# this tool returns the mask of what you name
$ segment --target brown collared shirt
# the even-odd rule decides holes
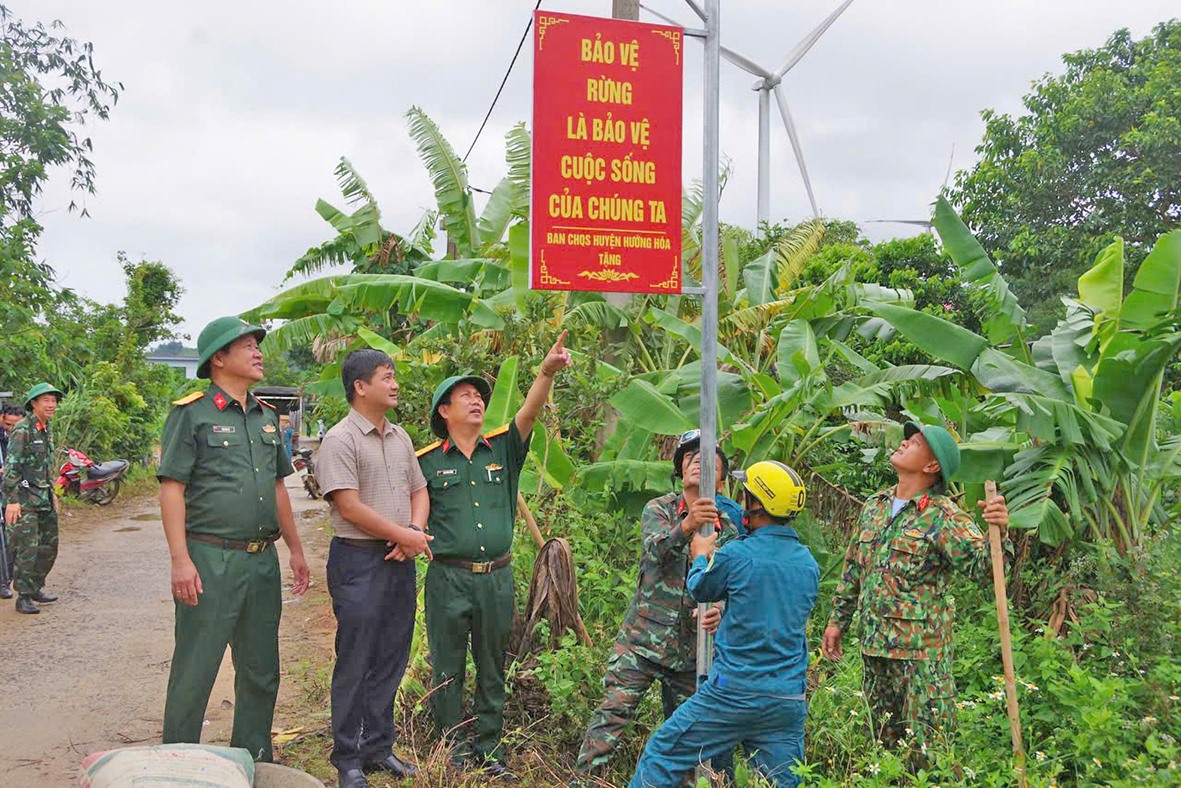
[[[389,521],[402,526],[410,525],[411,512],[410,497],[412,493],[426,486],[426,481],[419,467],[411,439],[402,427],[383,420],[381,431],[356,410],[350,409],[349,414],[327,432],[321,444],[316,466],[316,477],[323,494],[331,501],[332,492],[344,489],[357,490],[361,502]],[[378,538],[363,531],[342,517],[334,503],[331,508],[331,522],[336,536],[360,539]],[[421,528],[426,523],[415,523]]]

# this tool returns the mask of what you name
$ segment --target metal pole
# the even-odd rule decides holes
[[[705,6],[704,117],[702,279],[704,293],[702,301],[702,373],[700,407],[701,494],[713,497],[716,487],[715,448],[716,444],[718,277],[719,126],[720,56],[720,0],[706,0]],[[712,644],[700,624],[707,606],[698,605],[697,660],[698,686],[708,676],[712,661]],[[702,527],[702,534],[707,535],[716,526],[711,522]]]
[[[759,85],[758,145],[757,196],[757,219],[759,234],[763,234],[763,225],[769,225],[769,205],[770,197],[769,193],[770,145],[769,141],[770,131],[770,90],[765,81]]]

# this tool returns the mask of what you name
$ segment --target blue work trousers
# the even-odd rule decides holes
[[[755,694],[720,688],[711,681],[706,683],[669,718],[659,730],[649,738],[628,788],[678,788],[687,774],[691,774],[699,763],[712,760],[715,766],[740,743],[748,754],[752,765],[775,786],[794,788],[800,781],[789,771],[797,761],[802,763],[804,755],[804,728],[808,705],[803,694],[783,697]]]
[[[336,658],[331,685],[331,716],[334,747],[330,759],[339,770],[359,769],[390,756],[395,739],[394,700],[406,669],[415,625],[416,593],[414,560],[384,560],[389,549],[383,541],[374,540],[371,545],[361,545],[334,538],[330,545],[326,576],[337,626],[335,644]]]

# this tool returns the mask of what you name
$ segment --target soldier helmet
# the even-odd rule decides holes
[[[54,394],[59,401],[64,397],[64,393],[57,388],[46,382],[41,382],[32,386],[26,395],[24,402],[25,409],[30,410],[32,401],[41,396],[48,393]]]
[[[199,356],[197,374],[199,378],[210,378],[209,361],[216,352],[223,349],[239,337],[250,334],[255,336],[260,343],[268,332],[260,326],[250,324],[238,317],[227,316],[213,320],[201,332],[198,338],[198,352]]]
[[[744,471],[735,471],[733,477],[743,484],[745,490],[759,502],[770,516],[778,518],[785,518],[803,510],[806,500],[806,491],[802,478],[792,469],[779,461],[761,461],[755,463]]]
[[[683,463],[685,455],[690,452],[699,450],[701,434],[699,429],[693,429],[680,435],[672,458],[673,468],[672,475],[673,479],[683,478]],[[729,471],[729,460],[721,446],[716,444],[715,449],[717,454],[722,460],[722,472],[723,478]]]
[[[485,406],[488,406],[491,396],[491,387],[488,382],[481,377],[474,375],[466,376],[452,376],[443,381],[436,389],[432,398],[430,421],[432,431],[437,437],[444,439],[448,438],[447,424],[437,410],[455,386],[461,383],[467,383],[473,385],[480,394]]]
[[[935,458],[940,463],[941,478],[938,486],[941,490],[946,489],[960,466],[960,451],[957,443],[952,433],[943,427],[932,425],[921,425],[915,422],[909,422],[904,425],[904,437],[908,439],[917,433],[921,433],[927,442]]]

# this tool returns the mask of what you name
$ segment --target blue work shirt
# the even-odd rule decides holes
[[[722,494],[718,494],[715,499],[715,503],[718,510],[730,520],[737,528],[739,535],[745,535],[747,532],[744,522],[744,513],[742,505],[736,501]]]
[[[796,529],[785,525],[766,525],[721,547],[710,560],[700,555],[692,562],[687,579],[687,588],[698,603],[724,600],[727,604],[715,642],[715,660],[708,680],[719,688],[786,697],[804,695],[808,655],[805,627],[818,594],[819,568],[809,549],[800,543]]]

